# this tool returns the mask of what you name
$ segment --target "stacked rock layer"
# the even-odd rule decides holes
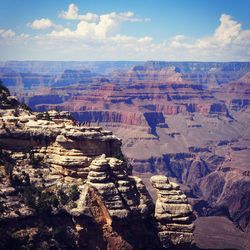
[[[131,168],[124,158],[121,151],[121,140],[108,131],[106,131],[99,127],[76,126],[67,113],[62,112],[34,113],[23,107],[14,99],[10,97],[8,91],[0,88],[0,210],[1,232],[8,232],[5,239],[19,239],[20,248],[28,248],[34,243],[33,249],[44,248],[49,249],[55,247],[54,243],[59,238],[56,234],[58,228],[64,232],[66,238],[70,236],[74,249],[158,249],[161,241],[164,248],[166,239],[174,245],[190,242],[192,238],[192,225],[190,221],[191,209],[187,202],[186,198],[176,185],[169,183],[167,177],[152,177],[152,184],[158,191],[158,199],[156,203],[155,218],[153,217],[154,207],[151,197],[141,179],[131,175]],[[10,244],[12,240],[0,241],[0,249],[12,249]],[[38,223],[51,240],[43,241]],[[68,242],[63,242],[61,238],[57,243],[62,248],[67,249]],[[153,227],[155,220],[157,221],[157,228]],[[47,217],[52,223],[47,223]]]
[[[171,247],[177,245],[191,245],[193,241],[193,235],[194,225],[193,223],[194,217],[191,206],[188,202],[186,195],[180,190],[180,186],[177,184],[169,181],[167,177],[162,175],[157,175],[159,176],[154,176],[150,179],[152,186],[156,189],[157,193],[157,197],[155,211],[156,226],[157,228],[159,237],[162,244],[165,248]]]
[[[111,217],[121,219],[126,217],[140,214],[143,216],[152,213],[153,209],[153,205],[152,200],[147,191],[142,181],[138,178],[133,176],[129,176],[126,165],[124,162],[116,158],[106,158],[104,154],[102,156],[93,160],[89,167],[89,172],[87,180],[89,185],[95,188],[102,197]]]

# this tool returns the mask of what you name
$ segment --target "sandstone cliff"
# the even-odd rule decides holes
[[[69,249],[155,249],[181,247],[186,248],[192,246],[193,242],[192,231],[193,231],[191,206],[187,204],[186,197],[175,184],[169,183],[166,177],[162,183],[163,177],[154,177],[153,186],[159,188],[156,180],[160,179],[161,188],[155,211],[152,199],[141,179],[131,175],[132,170],[121,151],[121,140],[108,131],[99,127],[77,126],[68,112],[59,112],[33,113],[10,96],[8,90],[0,85],[0,179],[0,212],[1,237],[0,248],[7,249],[26,248]],[[159,213],[167,215],[160,218]],[[158,208],[160,203],[165,204]]]

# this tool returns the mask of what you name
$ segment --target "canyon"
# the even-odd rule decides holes
[[[69,111],[76,121],[109,130],[122,139],[122,152],[133,167],[133,174],[141,178],[145,184],[152,198],[156,201],[156,193],[150,182],[150,177],[154,174],[168,176],[169,180],[178,183],[192,205],[195,213],[198,218],[195,222],[196,226],[194,234],[198,247],[214,249],[228,248],[247,249],[250,230],[250,212],[249,208],[250,186],[250,132],[249,128],[250,116],[250,63],[246,62],[219,63],[213,62],[151,62],[121,62],[113,63],[97,62],[47,63],[7,62],[1,66],[0,79],[21,102],[26,102],[34,111],[45,112],[51,110]],[[226,235],[229,233],[242,239],[239,243],[232,242]],[[213,234],[212,228],[218,224],[218,230]],[[162,196],[159,191],[157,196]]]
[[[74,121],[69,112],[51,111],[45,114],[31,112],[29,108],[15,99],[4,86],[0,85],[0,213],[0,230],[1,234],[0,249],[7,249],[135,249],[196,249],[193,234],[195,217],[191,206],[179,185],[171,181],[165,176],[155,175],[151,178],[152,186],[157,192],[156,206],[141,179],[133,175],[131,166],[126,160],[121,151],[121,140],[108,131],[96,126],[76,126]]]

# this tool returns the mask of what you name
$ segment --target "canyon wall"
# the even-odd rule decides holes
[[[33,113],[11,96],[5,87],[0,86],[0,189],[0,201],[1,249],[31,248],[78,249],[161,249],[185,249],[194,247],[193,227],[187,228],[180,222],[176,229],[171,226],[184,216],[179,204],[174,198],[180,202],[184,199],[189,212],[184,215],[190,221],[194,219],[191,206],[186,203],[186,197],[174,183],[161,183],[161,188],[174,192],[174,196],[165,198],[165,202],[170,202],[171,210],[163,206],[161,212],[170,215],[166,221],[159,218],[152,199],[147,189],[141,179],[132,175],[132,167],[126,160],[121,151],[121,140],[108,131],[100,127],[88,126],[77,126],[68,112],[53,111],[44,113]],[[159,177],[155,176],[154,186],[158,188],[156,182]],[[164,237],[162,238],[162,228],[164,228]]]
[[[90,122],[92,126],[101,126],[112,131],[122,139],[122,151],[132,163],[134,174],[141,177],[145,182],[152,196],[155,196],[149,180],[153,174],[168,175],[171,180],[179,183],[193,206],[197,216],[203,221],[214,223],[213,217],[225,217],[235,224],[234,231],[240,229],[246,236],[249,232],[249,178],[250,132],[249,128],[250,116],[250,85],[249,76],[250,66],[248,62],[236,63],[168,62],[147,62],[134,64],[124,70],[118,67],[108,70],[108,74],[99,71],[95,71],[94,67],[84,68],[100,75],[100,77],[92,77],[91,73],[87,81],[85,77],[83,82],[77,78],[83,68],[78,68],[73,72],[70,85],[60,86],[54,86],[54,82],[37,93],[28,91],[21,93],[12,92],[31,105],[33,110],[44,111],[53,109],[70,111],[74,118],[86,126]],[[62,79],[63,71],[57,76]],[[224,237],[225,243],[229,240]]]

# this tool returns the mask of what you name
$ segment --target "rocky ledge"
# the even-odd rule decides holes
[[[141,179],[131,175],[132,170],[121,151],[121,140],[108,131],[99,127],[77,126],[68,113],[55,111],[43,113],[33,113],[9,96],[9,92],[0,85],[0,156],[0,228],[2,239],[0,243],[0,248],[7,249],[21,248],[70,249],[146,249],[186,248],[193,246],[193,238],[192,209],[178,185],[169,182],[166,176],[154,176],[151,180],[158,193],[158,198],[155,206]]]

